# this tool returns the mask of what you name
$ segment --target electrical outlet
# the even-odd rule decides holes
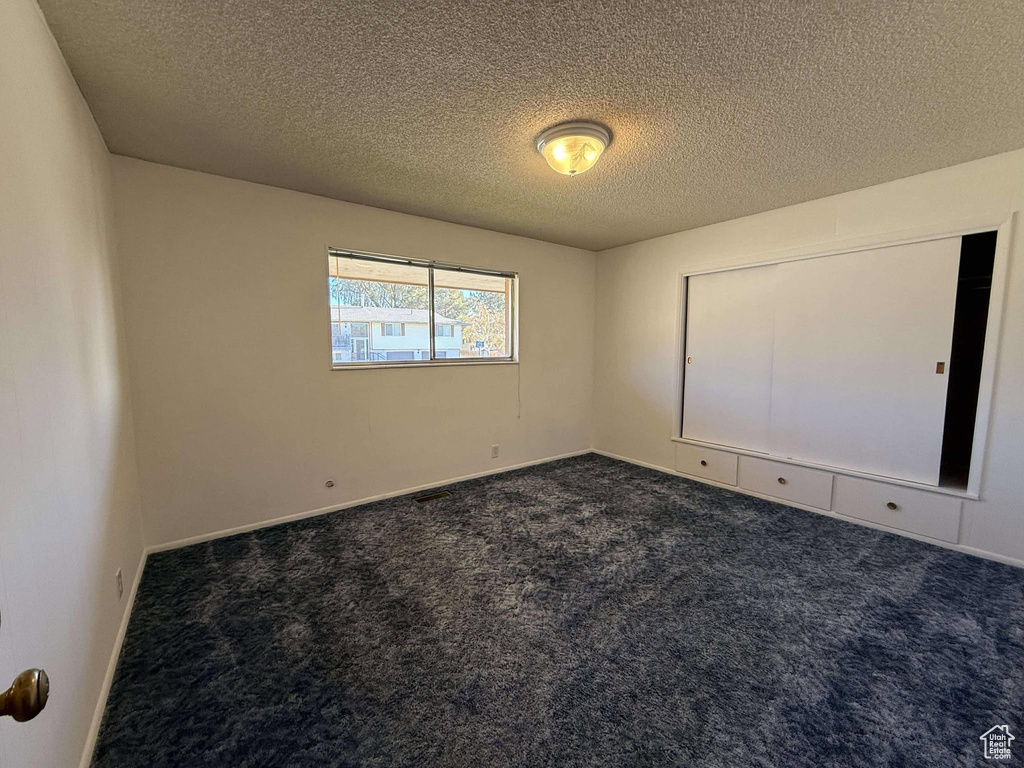
[[[499,445],[491,445],[491,458],[499,458]]]
[[[122,570],[119,567],[116,572],[116,581],[118,596],[119,600],[123,598],[124,587],[123,582]]]

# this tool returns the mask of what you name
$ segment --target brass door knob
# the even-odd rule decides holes
[[[888,509],[894,511],[898,509],[898,505],[894,502],[889,501],[886,505]]]
[[[784,485],[788,482],[787,481],[784,477],[778,477],[778,483]]]
[[[18,676],[8,690],[0,695],[0,717],[11,716],[15,721],[24,722],[32,719],[43,710],[47,702],[49,690],[49,682],[45,671],[38,669],[31,669],[25,671]]]

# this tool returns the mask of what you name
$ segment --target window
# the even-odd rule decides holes
[[[342,251],[329,249],[329,293],[333,368],[355,365],[419,364],[458,360],[469,362],[509,362],[515,359],[515,304],[516,274],[433,262]]]
[[[435,349],[448,352],[447,357],[508,359],[512,357],[512,280],[506,277],[452,270],[438,267],[433,270],[433,295],[435,308],[438,318],[435,327]]]
[[[347,362],[366,362],[368,358],[369,342],[368,344],[369,325],[365,323],[342,322],[335,319],[332,313],[332,361],[336,364]]]

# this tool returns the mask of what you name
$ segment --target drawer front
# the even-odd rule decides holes
[[[829,510],[832,504],[833,475],[828,472],[742,455],[739,459],[738,476],[738,484],[741,488],[820,509]]]
[[[678,443],[676,447],[676,470],[683,473],[716,481],[725,484],[736,485],[737,473],[737,455],[729,453],[688,444]]]
[[[836,477],[836,488],[834,512],[953,543],[958,542],[962,501],[956,498],[868,480],[843,476]]]

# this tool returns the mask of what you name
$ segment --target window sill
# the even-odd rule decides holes
[[[519,365],[519,359],[479,359],[465,358],[460,360],[452,359],[444,359],[433,361],[402,361],[380,362],[361,364],[345,364],[332,366],[331,371],[343,371],[400,368],[424,368],[447,367],[476,366]]]

